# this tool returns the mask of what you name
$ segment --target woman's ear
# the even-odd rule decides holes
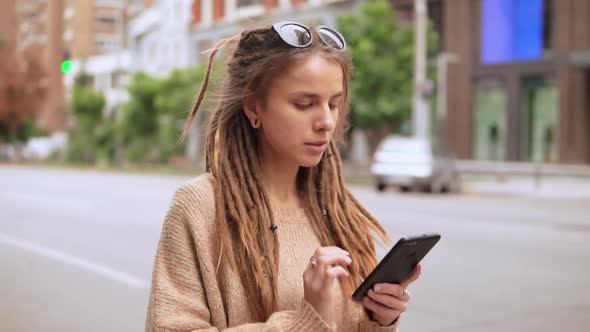
[[[257,128],[260,122],[258,117],[259,115],[259,111],[257,108],[257,99],[255,93],[247,93],[242,96],[243,111],[248,118],[253,128]]]

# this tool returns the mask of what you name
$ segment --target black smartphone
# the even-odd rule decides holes
[[[353,294],[352,299],[359,302],[373,286],[378,283],[385,283],[400,284],[435,245],[441,238],[440,234],[434,233],[407,236],[400,239],[363,282],[356,290]]]

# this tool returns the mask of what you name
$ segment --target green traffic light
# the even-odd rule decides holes
[[[61,69],[62,73],[68,73],[72,70],[73,64],[74,63],[70,60],[64,60],[61,65]]]

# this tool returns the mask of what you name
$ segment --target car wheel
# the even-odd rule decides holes
[[[436,179],[432,181],[432,182],[428,187],[428,191],[434,194],[437,194],[443,192],[443,187],[444,187],[440,180],[436,180]]]
[[[386,190],[387,186],[383,183],[379,183],[376,185],[376,189],[380,192],[382,192]]]
[[[401,192],[409,192],[411,188],[408,186],[400,186],[399,188]]]
[[[461,178],[458,174],[454,176],[449,185],[449,192],[454,193],[460,193],[462,190],[462,183]]]

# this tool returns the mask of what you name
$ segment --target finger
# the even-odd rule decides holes
[[[380,294],[376,293],[369,289],[368,295],[372,300],[378,303],[396,311],[403,312],[407,311],[407,303],[403,300],[396,297],[392,295]]]
[[[346,266],[350,265],[352,261],[351,258],[343,254],[338,254],[336,255],[331,255],[321,256],[317,258],[318,265],[323,266],[336,266],[334,265]]]
[[[375,320],[378,322],[383,322],[380,324],[385,325],[389,325],[392,323],[391,319],[389,319],[386,317],[384,317],[375,313],[372,313],[373,320]],[[401,318],[401,313],[392,321],[395,322],[400,316]]]
[[[318,257],[321,256],[328,255],[343,254],[349,256],[351,254],[347,251],[335,246],[328,246],[326,247],[320,247],[316,249],[314,256]]]
[[[407,303],[411,299],[411,295],[409,291],[406,289],[402,297],[397,298],[403,302]]]
[[[396,284],[384,283],[380,283],[382,284],[377,284],[373,287],[373,291],[374,289],[375,293],[382,294],[392,295],[399,298],[403,297],[405,288],[400,285]]]
[[[383,317],[389,317],[390,319],[394,319],[400,315],[401,313],[395,310],[378,303],[368,297],[364,297],[363,300],[363,304],[365,308],[373,312],[374,314],[379,315]]]
[[[386,322],[387,320],[387,318],[374,312],[372,312],[372,319],[378,322]]]
[[[329,278],[334,278],[347,277],[349,276],[349,272],[347,270],[340,266],[333,266],[335,267],[328,268],[325,273],[325,276]]]
[[[418,264],[412,271],[408,277],[403,281],[400,284],[404,289],[408,287],[408,286],[419,278],[421,274],[422,269],[420,264]]]

